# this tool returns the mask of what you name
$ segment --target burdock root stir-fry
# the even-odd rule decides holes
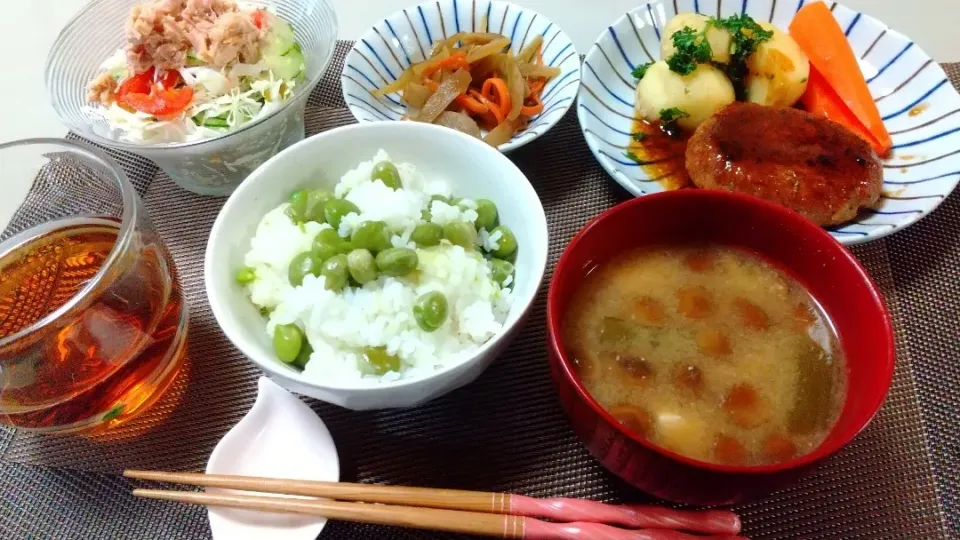
[[[544,108],[541,96],[547,81],[561,73],[559,68],[544,65],[541,50],[544,38],[537,36],[515,54],[510,47],[511,39],[496,33],[458,33],[435,44],[427,60],[412,65],[392,83],[374,93],[379,96],[400,91],[410,120],[439,124],[475,136],[496,147],[509,141],[515,133],[525,128],[529,119],[539,114]]]

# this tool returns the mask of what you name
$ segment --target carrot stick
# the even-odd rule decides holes
[[[491,77],[484,81],[481,88],[481,94],[489,100],[498,104],[501,111],[505,117],[509,112],[511,108],[511,99],[508,87],[504,80],[496,77]]]
[[[459,69],[468,69],[469,67],[466,58],[466,54],[462,52],[458,52],[444,59],[437,61],[426,68],[421,74],[421,79],[426,79],[436,72],[444,69],[453,71]]]
[[[504,120],[505,116],[498,106],[490,101],[479,92],[474,89],[468,90],[468,94],[488,107],[490,113],[492,113],[495,119],[497,125],[501,124]]]
[[[454,99],[453,103],[463,108],[470,114],[483,114],[488,112],[489,108],[487,105],[473,97],[463,94],[461,94]]]
[[[540,113],[544,108],[544,106],[538,95],[532,93],[529,99],[534,100],[535,104],[533,105],[524,105],[521,109],[521,115],[531,117],[535,115]]]
[[[869,89],[843,31],[837,23],[828,7],[823,2],[815,2],[806,5],[796,14],[789,27],[791,35],[808,56],[812,65],[822,74],[825,80],[877,141],[881,156],[886,155],[892,146],[892,141],[885,127]]]
[[[528,80],[528,84],[531,95],[539,95],[542,90],[544,89],[546,81],[543,79],[537,79],[532,81]]]
[[[842,125],[869,143],[879,155],[884,149],[858,118],[848,108],[822,75],[815,68],[811,67],[806,90],[800,100],[808,112],[825,117]]]

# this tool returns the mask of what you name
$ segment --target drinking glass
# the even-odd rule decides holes
[[[0,215],[0,360],[0,422],[23,429],[49,433],[96,433],[127,421],[153,404],[173,382],[185,358],[188,315],[174,262],[154,228],[136,191],[117,164],[95,149],[66,140],[36,139],[0,144],[0,158],[8,193],[25,192],[12,206],[4,200],[5,215]]]

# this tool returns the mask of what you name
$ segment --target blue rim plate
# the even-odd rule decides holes
[[[518,52],[535,34],[543,35],[543,57],[546,64],[561,68],[561,74],[547,82],[542,95],[545,110],[531,120],[526,130],[517,133],[509,142],[497,147],[503,152],[509,152],[532,141],[547,131],[562,118],[577,96],[580,80],[580,59],[572,42],[562,30],[537,12],[508,2],[476,0],[438,0],[424,3],[393,13],[362,34],[346,58],[341,78],[344,101],[358,122],[398,121],[405,115],[399,92],[376,98],[372,92],[394,81],[409,65],[423,60],[429,53],[433,43],[460,31],[477,31],[485,16],[489,30],[511,38],[511,49]]]
[[[892,155],[883,161],[884,183],[882,197],[875,207],[862,210],[853,221],[828,229],[842,244],[854,245],[882,238],[914,223],[935,209],[953,190],[960,180],[960,97],[939,65],[910,40],[873,18],[833,2],[828,2],[833,14],[846,34],[893,141]],[[693,12],[722,17],[744,12],[759,21],[768,21],[785,31],[794,15],[809,0],[716,0],[654,0],[629,11],[601,33],[585,57],[577,113],[587,144],[603,168],[622,186],[636,196],[663,191],[662,186],[639,166],[624,155],[632,128],[636,81],[629,74],[635,65],[659,59],[660,30],[677,13]]]

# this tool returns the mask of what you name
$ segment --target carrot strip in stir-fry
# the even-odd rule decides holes
[[[544,106],[538,95],[533,94],[529,97],[535,103],[532,105],[524,105],[521,109],[521,115],[531,117],[536,115],[543,111]]]
[[[376,97],[397,92],[401,94],[400,102],[408,107],[407,119],[439,124],[475,136],[483,129],[489,132],[483,139],[496,146],[508,141],[519,130],[525,129],[530,118],[539,114],[545,109],[541,95],[547,82],[561,72],[558,68],[543,65],[543,37],[537,36],[530,40],[519,50],[512,50],[509,37],[487,32],[482,24],[479,32],[459,33],[434,43],[426,60],[411,65],[401,73],[397,80],[373,92]]]
[[[507,115],[511,108],[511,99],[509,90],[505,81],[496,77],[491,77],[483,82],[481,89],[481,94],[490,101],[497,103],[504,117]]]

